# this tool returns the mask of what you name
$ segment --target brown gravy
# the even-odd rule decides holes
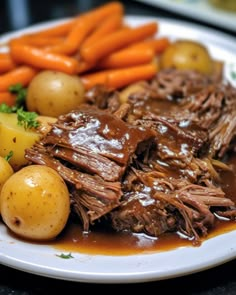
[[[154,238],[141,234],[131,234],[126,232],[120,233],[115,233],[112,231],[101,229],[92,229],[90,233],[86,235],[82,233],[80,226],[72,223],[70,223],[59,237],[50,244],[56,249],[63,252],[77,252],[96,255],[96,254],[107,255],[132,255],[140,253],[147,253],[165,251],[181,247],[192,247],[193,243],[188,239],[182,237],[176,233],[168,233],[164,234],[158,238]],[[228,197],[236,203],[236,154],[234,154],[227,161],[232,167],[232,172],[226,172],[222,173],[222,187]],[[211,230],[207,238],[208,239],[213,237],[236,229],[236,221],[231,221],[217,220],[215,228]],[[201,242],[205,242],[203,238]]]
[[[101,255],[129,255],[150,253],[170,250],[182,247],[193,247],[192,241],[182,238],[177,233],[167,233],[156,239],[147,236],[142,234],[120,233],[97,231],[91,231],[88,235],[84,235],[78,225],[70,224],[63,235],[62,235],[55,241],[51,245],[60,252],[77,252],[86,254]],[[236,223],[232,221],[219,221],[214,229],[210,233],[207,238],[208,239],[213,237],[236,229]]]

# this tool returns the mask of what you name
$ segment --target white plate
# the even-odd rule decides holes
[[[56,256],[59,254],[55,248],[49,246],[33,244],[18,240],[9,235],[4,225],[0,223],[0,263],[24,271],[40,275],[66,280],[95,283],[123,283],[144,282],[156,280],[161,280],[181,276],[211,268],[215,266],[236,258],[236,230],[217,236],[206,241],[199,247],[183,247],[170,251],[151,254],[145,254],[125,256],[88,255],[77,253],[72,253],[74,259],[63,259]],[[236,45],[234,40],[226,35],[220,34],[202,27],[197,26],[187,25],[181,22],[172,21],[164,19],[158,19],[160,27],[159,35],[168,36],[172,39],[180,37],[196,39],[206,43],[213,56],[220,59],[224,59],[226,64],[225,71],[226,77],[230,78],[230,74],[232,62],[236,60]],[[134,26],[152,20],[157,20],[153,18],[128,16],[127,21]],[[52,22],[32,27],[26,31],[34,31],[56,23]],[[16,33],[6,35],[0,39],[0,42],[23,32],[21,31]],[[2,48],[3,51],[8,48]]]
[[[202,21],[217,26],[217,27],[227,29],[236,32],[236,12],[230,12],[218,9],[209,4],[207,0],[136,0],[141,2],[165,9],[172,12]]]

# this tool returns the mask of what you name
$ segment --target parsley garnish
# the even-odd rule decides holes
[[[64,254],[63,253],[59,255],[55,255],[61,258],[66,259],[75,258],[70,254],[72,253]]]
[[[33,112],[24,111],[23,108],[24,107],[17,108],[19,107],[13,106],[11,107],[4,103],[0,104],[0,112],[5,113],[17,113],[17,115],[18,125],[22,126],[26,129],[35,128],[39,127],[40,123],[36,119],[38,115],[37,113]]]
[[[19,108],[16,113],[17,113],[18,124],[24,127],[25,129],[36,128],[40,125],[39,121],[36,120],[37,116],[38,116],[37,113],[33,112],[28,112],[23,110],[23,108]]]
[[[8,153],[9,154],[5,156],[4,159],[9,162],[13,155],[13,151],[11,151]]]
[[[26,98],[27,91],[26,88],[25,88],[19,83],[16,84],[11,86],[10,86],[8,90],[9,90],[9,92],[16,94],[16,107],[18,108],[24,105]]]
[[[8,106],[6,103],[2,103],[1,105],[0,103],[0,112],[5,113],[13,113],[15,108],[13,107]]]
[[[38,113],[33,112],[29,112],[24,110],[24,106],[26,97],[26,89],[22,87],[22,85],[18,83],[9,87],[9,91],[12,93],[16,94],[16,104],[13,106],[8,106],[8,105],[4,103],[0,104],[0,112],[7,113],[16,113],[17,115],[18,125],[22,126],[26,129],[35,128],[39,127],[40,123],[36,120],[37,114]]]

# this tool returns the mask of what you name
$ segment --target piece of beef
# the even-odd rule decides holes
[[[236,88],[229,84],[222,81],[218,81],[195,72],[190,71],[168,70],[164,70],[159,73],[149,86],[145,86],[147,90],[145,94],[141,92],[131,94],[128,101],[131,106],[127,117],[127,121],[132,124],[139,120],[152,120],[155,116],[164,117],[182,124],[186,123],[192,126],[197,126],[208,132],[209,136],[207,156],[222,158],[231,146],[231,142],[233,142],[236,134]]]
[[[157,97],[161,99],[169,99],[167,100],[181,99],[185,97],[188,97],[197,92],[205,88],[210,85],[214,85],[219,81],[213,77],[207,76],[195,71],[189,70],[166,69],[157,73],[156,77],[152,80],[150,84]]]
[[[31,162],[49,166],[58,171],[67,183],[70,191],[72,212],[81,218],[85,230],[89,230],[89,225],[104,216],[110,221],[113,228],[118,231],[124,230],[156,236],[166,232],[178,231],[199,242],[199,236],[206,235],[218,216],[235,219],[236,208],[234,202],[227,198],[221,188],[220,170],[231,170],[221,159],[229,149],[235,149],[236,117],[235,89],[213,78],[190,71],[166,70],[160,72],[152,81],[144,82],[142,90],[130,94],[126,103],[120,104],[119,93],[98,85],[86,93],[86,104],[59,118],[45,138],[26,151],[26,158]]]
[[[210,210],[214,207],[229,208],[235,204],[230,199],[226,198],[222,189],[212,186],[208,187],[189,183],[186,179],[176,179],[170,176],[165,178],[160,177],[157,173],[152,172],[148,173],[137,171],[131,171],[126,180],[125,187],[123,187],[124,194],[121,205],[110,213],[113,227],[118,231],[126,230],[137,233],[144,232],[149,235],[154,236],[158,236],[166,232],[179,231],[189,237],[195,236],[195,242],[199,242],[199,236],[207,235],[209,229],[214,226],[216,217]],[[235,210],[227,210],[225,213],[221,212],[221,216],[231,215],[235,214]]]
[[[98,108],[103,109],[107,109],[112,113],[116,111],[120,106],[120,104],[119,95],[117,91],[110,90],[105,87],[106,86],[100,85],[96,85],[98,86],[93,87],[85,93],[85,102],[91,105],[96,105]]]
[[[133,126],[126,123],[106,110],[101,110],[94,106],[86,105],[82,105],[79,109],[59,117],[56,123],[52,125],[51,131],[38,143],[26,151],[25,157],[30,161],[37,164],[50,166],[57,171],[70,186],[72,202],[72,206],[80,211],[80,215],[84,223],[84,229],[88,231],[88,222],[84,216],[86,211],[90,223],[106,214],[111,210],[119,205],[119,201],[122,194],[120,181],[128,165],[132,162],[133,158],[138,157],[147,149],[154,144],[155,132],[140,126]]]

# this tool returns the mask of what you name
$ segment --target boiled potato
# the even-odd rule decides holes
[[[27,92],[26,103],[27,108],[29,111],[33,111],[41,115],[54,117],[58,117],[59,115],[64,114],[78,107],[78,105],[82,103],[84,99],[84,88],[82,82],[78,76],[73,76],[60,72],[46,70],[41,72],[33,78],[29,85]]]
[[[184,69],[196,70],[197,71],[204,74],[212,74],[213,70],[213,61],[207,49],[204,45],[200,43],[195,41],[185,40],[179,40],[174,42],[165,50],[160,59],[160,67],[163,69],[169,68]]]
[[[18,170],[23,165],[27,164],[27,160],[24,157],[25,149],[30,148],[35,142],[39,140],[41,135],[37,131],[29,129],[26,129],[18,124],[17,115],[14,113],[10,114],[6,113],[0,113],[0,156],[4,157],[8,155],[11,150],[14,153],[9,162],[14,170]]]
[[[0,192],[2,188],[2,187],[5,182],[14,172],[13,168],[11,166],[5,158],[1,157],[0,158]]]
[[[54,238],[62,231],[66,224],[69,216],[70,208],[70,201],[68,189],[64,181],[58,173],[50,167],[38,165],[31,165],[23,168],[11,176],[5,183],[2,188],[0,195],[0,205],[2,218],[4,222],[13,232],[21,237],[33,240],[49,240]]]

